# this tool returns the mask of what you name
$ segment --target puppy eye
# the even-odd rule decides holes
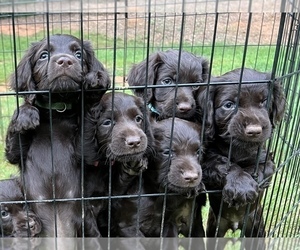
[[[104,126],[111,126],[112,124],[112,120],[111,119],[107,119],[103,121],[102,124]]]
[[[42,52],[42,54],[40,55],[40,59],[45,60],[43,59],[47,59],[49,55],[48,51],[46,51]]]
[[[262,107],[266,107],[267,105],[267,98],[265,99],[262,101],[261,100],[260,106]]]
[[[194,85],[196,86],[192,86],[192,88],[194,91],[199,89],[200,87],[200,85]],[[194,83],[198,84],[203,82],[199,80]]]
[[[143,121],[143,117],[139,115],[138,114],[135,118],[135,120],[137,123],[141,123]]]
[[[75,56],[77,59],[81,59],[82,58],[82,54],[81,51],[76,51]]]
[[[173,80],[170,78],[166,78],[164,79],[160,82],[164,85],[169,85],[173,83]]]
[[[1,210],[1,215],[2,219],[7,219],[5,218],[9,217],[9,213],[5,210]]]
[[[235,103],[231,101],[228,101],[224,103],[222,107],[224,108],[222,109],[229,110],[234,110],[236,108],[236,104]]]
[[[165,149],[163,152],[163,155],[167,157],[170,157],[168,156],[173,157],[173,151],[169,149]]]

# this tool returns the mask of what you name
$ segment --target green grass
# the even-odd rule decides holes
[[[136,41],[127,41],[126,44],[122,40],[105,37],[97,34],[89,34],[88,38],[91,42],[95,50],[97,56],[104,64],[111,73],[115,70],[115,74],[118,76],[125,76],[133,63],[139,62],[145,59],[147,53],[145,43],[139,39]],[[13,40],[11,36],[1,34],[0,43],[4,49],[0,54],[0,85],[5,83],[10,75],[13,71],[15,64],[14,55],[13,51],[16,51],[16,57],[18,63],[19,61],[32,42],[40,40],[44,37],[44,33],[37,33],[34,38],[22,37],[16,37],[15,42]],[[237,67],[241,67],[245,51],[244,46],[240,45],[235,46],[231,45],[216,44],[214,49],[212,71],[215,76]],[[267,46],[248,46],[246,53],[245,66],[267,71],[272,69],[275,46],[269,45]],[[210,60],[212,55],[212,47],[209,45],[197,45],[183,44],[182,48],[195,54],[201,56],[203,56]],[[158,49],[154,46],[150,48],[150,54]],[[79,32],[72,32],[73,35],[80,37]],[[180,47],[172,45],[176,50]],[[60,32],[53,31],[53,33],[58,33]]]

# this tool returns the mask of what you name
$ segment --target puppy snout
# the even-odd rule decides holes
[[[250,136],[254,136],[261,135],[262,133],[262,126],[258,125],[247,125],[245,129],[245,131],[246,135]]]
[[[199,177],[199,173],[195,171],[184,171],[182,174],[183,177],[185,181],[191,183],[197,181]]]
[[[28,223],[30,228],[34,228],[36,223],[34,219],[30,218],[29,219],[29,223]]]
[[[191,108],[193,108],[191,104],[187,102],[181,102],[177,104],[177,107],[180,112],[187,112],[191,110],[193,109]]]
[[[126,136],[125,142],[126,146],[131,147],[129,148],[139,147],[141,143],[141,138],[138,136],[128,136],[127,138]]]
[[[73,63],[71,59],[65,56],[63,56],[59,58],[58,59],[56,62],[60,67],[67,68],[73,65]]]

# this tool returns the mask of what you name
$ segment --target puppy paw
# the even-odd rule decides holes
[[[35,216],[30,216],[29,214],[28,218],[21,221],[17,223],[16,228],[15,235],[13,236],[18,237],[26,237],[30,236],[32,237],[40,233],[42,228],[42,225],[40,220]]]
[[[28,104],[25,104],[19,107],[19,112],[16,110],[13,116],[14,126],[13,125],[14,131],[15,132],[19,132],[21,133],[28,130],[35,129],[38,125],[39,127],[39,112],[37,108],[33,106]]]
[[[228,203],[229,205],[230,206],[238,208],[238,207],[246,205],[250,203],[254,203],[258,196],[259,188],[258,184],[249,174],[244,172],[244,173],[238,176],[232,176],[235,178],[231,178],[230,174],[228,175],[227,182],[223,189],[223,193],[222,191],[224,202]]]
[[[145,171],[148,167],[148,160],[147,158],[143,158],[139,161],[135,161],[125,162],[123,164],[123,170],[129,174],[130,175],[139,175],[139,173]]]

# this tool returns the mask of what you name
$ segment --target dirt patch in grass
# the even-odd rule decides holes
[[[50,32],[81,32],[81,21],[85,38],[92,34],[98,34],[112,39],[116,37],[118,39],[145,42],[148,38],[148,29],[150,26],[150,40],[153,46],[159,47],[174,43],[179,43],[181,39],[185,42],[189,43],[206,44],[210,45],[216,32],[216,42],[223,42],[227,44],[244,44],[247,32],[247,28],[250,27],[249,40],[249,44],[274,44],[276,41],[280,18],[280,13],[233,13],[205,14],[187,13],[183,18],[182,13],[152,13],[150,17],[148,13],[137,12],[133,12],[115,14],[111,13],[84,13],[83,16],[77,13],[50,14],[47,19],[44,14],[37,14],[33,16],[20,16],[15,18],[15,27],[13,30],[11,18],[4,18],[0,19],[0,33],[7,35],[12,35],[14,31],[17,36],[27,36],[30,40],[34,41],[33,37],[38,33],[44,32],[46,36],[46,32],[49,27]],[[217,24],[217,28],[215,31],[215,24]]]

